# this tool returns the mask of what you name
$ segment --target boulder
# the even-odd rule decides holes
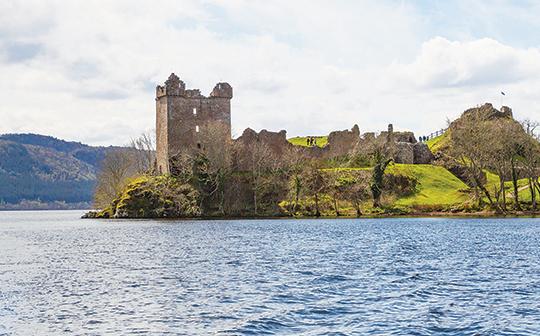
[[[413,144],[412,144],[408,142],[397,142],[396,145],[396,150],[394,156],[394,162],[396,163],[409,164],[413,164],[414,162],[414,153]]]
[[[413,163],[416,164],[430,164],[434,160],[434,156],[427,144],[418,142],[413,145]]]

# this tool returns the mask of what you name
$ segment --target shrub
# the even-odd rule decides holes
[[[123,191],[120,197],[113,202],[112,210],[108,212],[117,218],[148,218],[161,217],[170,218],[193,217],[200,216],[201,212],[199,205],[199,194],[193,187],[187,184],[180,183],[176,178],[169,176],[143,176],[129,183]]]

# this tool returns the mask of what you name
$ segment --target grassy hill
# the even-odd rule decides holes
[[[434,153],[442,149],[448,145],[450,141],[450,131],[448,130],[440,136],[431,139],[426,142],[430,150]]]
[[[451,205],[460,204],[468,200],[470,196],[466,193],[467,185],[460,180],[446,169],[444,167],[431,165],[418,165],[396,164],[389,167],[387,172],[391,174],[399,174],[413,177],[418,181],[417,188],[417,192],[410,196],[398,199],[395,204],[399,206],[438,205]]]
[[[392,164],[387,168],[386,173],[396,175],[402,175],[411,177],[417,181],[416,190],[413,194],[393,200],[392,207],[405,208],[447,208],[456,205],[460,205],[469,200],[468,186],[454,175],[442,166],[438,166],[426,164]],[[362,170],[370,170],[370,168],[332,168],[327,170],[339,171]],[[370,201],[365,203],[366,207],[370,208]]]

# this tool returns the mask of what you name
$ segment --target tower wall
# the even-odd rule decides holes
[[[168,139],[168,107],[167,109],[168,100],[166,96],[161,96],[163,97],[156,98],[156,168],[158,173],[162,174],[169,173],[169,162]]]
[[[156,90],[156,128],[157,168],[160,173],[170,173],[170,159],[183,152],[191,153],[201,149],[201,140],[208,130],[209,124],[214,123],[219,123],[225,127],[227,137],[231,138],[231,110],[230,101],[232,97],[232,87],[226,83],[217,83],[209,97],[203,96],[199,90],[186,90],[183,82],[172,73],[164,86],[158,86]]]

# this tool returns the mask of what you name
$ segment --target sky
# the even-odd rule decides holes
[[[512,107],[516,119],[540,119],[540,2],[515,0],[397,1],[238,0],[82,1],[0,0],[0,133],[38,133],[95,145],[123,145],[144,132],[151,132],[155,127],[155,88],[174,72],[191,88],[199,88],[206,96],[217,82],[225,81],[233,85],[232,116],[233,135],[239,136],[245,128],[287,131],[288,136],[328,134],[332,130],[350,129],[356,123],[362,132],[382,131],[392,122],[395,130],[409,130],[420,136],[445,127],[448,120],[458,117],[465,109],[491,101],[497,108],[502,104]]]

